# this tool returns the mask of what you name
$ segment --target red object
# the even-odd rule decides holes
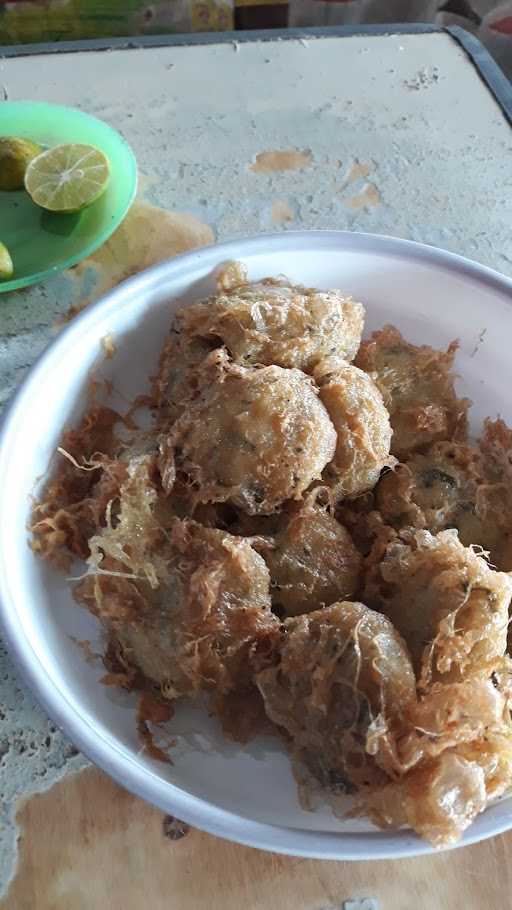
[[[495,22],[489,23],[488,26],[490,30],[506,35],[512,36],[512,15],[506,17]]]

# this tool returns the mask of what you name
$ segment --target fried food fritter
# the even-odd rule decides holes
[[[423,453],[413,453],[406,461],[383,473],[375,489],[364,496],[343,502],[338,506],[337,517],[349,530],[356,544],[366,556],[383,523],[398,530],[408,527],[427,529],[433,534],[455,527],[464,546],[476,545],[488,553],[491,565],[502,571],[512,571],[512,431],[500,420],[486,420],[482,439],[476,443],[436,442]]]
[[[364,318],[364,306],[335,290],[324,292],[292,285],[285,280],[269,279],[253,284],[248,283],[238,263],[231,263],[223,269],[218,278],[219,292],[211,298],[180,309],[176,314],[171,331],[160,356],[158,372],[152,381],[152,399],[161,420],[173,421],[184,411],[197,392],[198,367],[211,350],[226,346],[233,361],[242,365],[272,365],[309,371],[324,357],[334,353],[349,361],[355,357],[361,340]]]
[[[321,362],[314,370],[314,378],[320,388],[320,396],[333,422],[337,435],[336,452],[325,473],[324,479],[333,489],[335,499],[341,499],[367,491],[375,485],[383,468],[395,462],[390,456],[391,430],[389,416],[378,388],[370,377],[360,369],[336,358],[330,358]]]
[[[234,362],[244,365],[275,365],[309,371],[324,357],[334,354],[348,361],[353,360],[359,347],[364,321],[364,306],[336,290],[320,291],[290,284],[286,279],[270,279],[255,283],[233,284],[229,281],[228,286],[212,297],[182,309],[177,314],[175,328],[187,342],[198,339],[226,347]]]
[[[265,665],[268,654],[279,636],[279,623],[271,612],[269,572],[262,557],[251,547],[250,542],[216,529],[206,528],[191,520],[172,519],[165,528],[158,521],[158,495],[147,461],[130,465],[129,480],[121,488],[115,526],[109,521],[91,542],[91,573],[77,585],[76,597],[97,615],[120,645],[125,663],[136,668],[157,686],[166,698],[195,694],[201,689],[214,689],[217,695],[250,685],[253,671]]]
[[[437,441],[446,440],[465,440],[467,431],[467,412],[470,402],[466,399],[457,398],[454,388],[453,362],[457,348],[457,342],[451,342],[446,352],[437,351],[427,346],[416,346],[405,341],[397,329],[388,325],[381,330],[373,333],[370,339],[362,343],[355,364],[368,373],[373,379],[381,392],[390,416],[393,433],[391,452],[400,459]]]
[[[478,814],[486,807],[485,779],[482,770],[476,763],[471,763],[449,751],[444,753],[427,766],[416,768],[400,780],[374,789],[360,806],[361,814],[367,815],[380,828],[410,827],[436,847],[456,842]]]
[[[457,529],[461,541],[465,546],[478,545],[489,554],[491,564],[504,572],[512,570],[512,491],[506,472],[500,468],[500,460],[506,463],[507,453],[494,439],[494,460],[485,452],[488,436],[481,442],[481,447],[452,443],[436,443],[424,454],[417,454],[382,477],[375,491],[376,504],[384,521],[396,528],[407,527],[426,528],[433,533],[450,528]],[[488,422],[486,433],[492,432],[495,425]]]
[[[395,743],[394,782],[365,794],[359,808],[381,827],[407,824],[437,847],[456,842],[478,813],[484,810],[490,801],[503,793],[512,783],[512,734],[508,690],[500,687],[500,673],[488,679],[475,677],[453,684],[434,683],[425,696],[409,705],[405,725],[410,730]],[[505,673],[510,673],[510,667],[504,666]]]
[[[512,784],[512,737],[509,730],[504,734],[490,734],[474,742],[445,751],[429,762],[418,765],[397,782],[374,790],[366,799],[361,808],[380,827],[409,826],[436,847],[445,846],[456,843],[467,828],[489,803],[507,791]]]
[[[353,596],[358,587],[362,563],[362,559],[346,529],[323,507],[317,503],[317,492],[313,491],[303,504],[282,515],[271,549],[262,552],[270,571],[273,608],[281,615],[292,616],[316,610],[320,607]]]
[[[353,792],[354,788],[381,783],[385,779],[379,764],[380,752],[385,756],[385,741],[394,738],[402,728],[402,722],[409,705],[416,700],[415,678],[406,645],[386,617],[356,602],[344,602],[286,621],[277,664],[260,672],[256,678],[269,717],[289,735],[293,757],[305,766],[322,787],[335,792]],[[366,744],[372,739],[375,745],[375,730],[384,726],[386,730],[370,756]]]
[[[512,577],[492,570],[484,559],[461,544],[455,530],[443,531],[434,536],[427,531],[403,531],[399,536],[388,530],[382,541],[378,540],[367,560],[364,598],[369,605],[387,615],[408,644],[416,667],[421,674],[420,683],[427,686],[432,679],[448,682],[458,681],[473,675],[489,676],[495,662],[505,655],[509,606],[512,594]]]
[[[482,538],[482,529],[476,511],[478,488],[481,484],[482,460],[479,451],[472,446],[447,442],[435,443],[425,454],[415,454],[404,464],[397,465],[394,470],[383,475],[375,491],[376,505],[386,523],[398,528],[409,526],[428,529],[433,533],[450,528],[456,528],[464,545],[480,544],[485,548]]]
[[[247,368],[231,364],[223,351],[210,355],[208,367],[212,369],[211,381],[204,384],[200,396],[172,427],[163,444],[161,464],[164,487],[168,475],[173,480],[173,462],[194,484],[196,502],[229,502],[251,514],[270,514],[286,500],[300,498],[311,482],[319,478],[324,467],[333,457],[336,445],[336,433],[327,411],[318,396],[312,380],[299,370],[277,367]]]

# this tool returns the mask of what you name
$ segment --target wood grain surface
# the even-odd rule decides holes
[[[418,859],[368,863],[325,862],[284,857],[244,847],[189,829],[129,794],[96,769],[68,777],[44,794],[33,796],[20,809],[18,818],[21,830],[18,869],[6,897],[0,904],[2,910],[202,910],[342,910],[345,901],[374,897],[380,910],[502,910],[512,907],[512,832],[475,846]]]

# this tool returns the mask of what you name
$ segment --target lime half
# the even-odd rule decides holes
[[[12,259],[6,246],[0,242],[0,280],[12,278],[14,270]]]
[[[25,187],[34,202],[44,209],[55,212],[78,212],[95,202],[103,193],[109,180],[109,164],[105,155],[95,147],[79,144],[67,144],[54,147],[39,155],[30,162],[25,175]]]
[[[12,137],[0,137],[0,191],[13,191],[23,188],[25,175],[28,164],[42,151],[41,146],[29,140]]]

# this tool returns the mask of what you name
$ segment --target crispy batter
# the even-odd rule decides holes
[[[375,491],[376,504],[385,522],[397,528],[409,526],[428,529],[433,533],[450,528],[456,528],[464,545],[477,544],[484,545],[481,526],[476,513],[477,492],[481,481],[481,455],[477,449],[468,445],[445,442],[435,443],[425,454],[415,454],[404,464],[397,465],[394,470],[383,475]]]
[[[179,670],[185,681],[178,694],[194,695],[199,689],[213,689],[217,697],[236,689],[250,686],[254,670],[264,665],[279,634],[278,622],[270,611],[269,578],[264,562],[247,541],[214,529],[206,529],[192,522],[175,521],[172,528],[171,556],[175,561],[167,584],[162,592],[163,608],[177,645],[164,655],[167,665],[167,675],[161,684],[164,695],[174,697],[174,685],[169,686],[169,672],[174,652]],[[175,585],[179,593],[179,616],[172,614],[172,590]],[[163,613],[158,610],[153,614],[158,626]],[[149,618],[151,644],[152,618]]]
[[[472,542],[477,542],[489,555],[491,564],[502,571],[512,572],[512,486],[508,484],[484,484],[479,487],[475,507],[475,512],[478,522],[470,525],[472,533],[468,532],[467,527],[463,525],[462,530],[466,538],[472,537]]]
[[[125,465],[117,458],[121,444],[115,433],[116,427],[121,420],[120,416],[109,408],[95,407],[83,417],[78,429],[64,432],[58,456],[58,465],[44,490],[41,500],[34,506],[31,529],[32,536],[31,547],[38,555],[64,570],[68,569],[73,557],[86,558],[89,554],[88,541],[103,520],[107,504],[117,493],[126,472]]]
[[[433,537],[428,531],[405,531],[399,536],[388,530],[376,543],[368,559],[364,596],[367,603],[386,614],[408,643],[424,687],[433,680],[456,681],[475,675],[488,677],[494,665],[505,654],[509,605],[512,594],[512,577],[491,570],[486,562],[471,549],[462,547],[455,530],[444,531]]]
[[[235,260],[229,260],[221,265],[217,273],[216,280],[217,288],[219,292],[229,292],[234,289],[248,284],[248,272],[247,268],[242,262]]]
[[[408,713],[410,732],[401,739],[396,749],[397,771],[406,772],[425,760],[429,761],[448,749],[478,741],[491,734],[510,732],[509,692],[501,687],[498,676],[494,673],[492,678],[471,677],[459,683],[434,683],[423,697],[410,706]],[[509,673],[509,659],[504,657],[503,670]]]
[[[479,443],[485,462],[489,483],[508,483],[512,478],[512,431],[500,417],[493,421],[488,418],[484,421],[484,431]]]
[[[233,361],[245,365],[273,365],[310,371],[321,358],[334,353],[350,361],[355,357],[361,340],[364,318],[364,306],[335,290],[324,292],[291,285],[284,279],[268,279],[252,284],[247,282],[246,273],[240,263],[232,262],[225,265],[217,276],[218,293],[208,299],[180,309],[176,313],[170,333],[160,356],[158,372],[152,380],[152,399],[161,420],[173,421],[184,411],[197,392],[198,367],[210,351],[222,347],[227,347]]]
[[[194,484],[196,502],[229,502],[252,514],[271,514],[287,499],[299,499],[313,480],[317,479],[334,454],[336,443],[336,433],[325,407],[319,399],[311,379],[299,370],[289,370],[278,367],[245,368],[230,363],[224,351],[210,355],[206,363],[205,376],[211,371],[210,382],[205,382],[201,396],[175,424],[163,441],[161,464],[164,487],[172,488],[174,480],[173,462]]]
[[[403,778],[373,791],[360,805],[361,814],[369,815],[372,821],[380,828],[410,827],[435,846],[444,846],[457,842],[465,830],[486,806],[485,774],[477,762],[470,762],[455,752],[447,751],[427,765],[416,768]]]
[[[269,574],[263,559],[251,546],[250,542],[215,529],[205,528],[193,521],[174,518],[163,528],[158,521],[157,488],[152,484],[148,462],[140,461],[129,468],[129,479],[121,489],[115,528],[110,522],[91,541],[90,573],[77,585],[76,597],[97,615],[120,643],[126,664],[138,669],[161,689],[162,695],[172,698],[214,687],[218,694],[250,683],[253,669],[265,663],[268,653],[279,634],[279,623],[270,611]]]
[[[151,399],[160,423],[169,425],[183,413],[198,393],[198,383],[202,376],[198,368],[214,347],[201,339],[185,339],[179,331],[173,328],[160,354],[158,371],[151,381]]]
[[[364,492],[374,487],[383,468],[395,462],[390,456],[391,430],[389,416],[378,388],[368,375],[354,366],[333,357],[322,361],[314,371],[314,377],[320,388],[320,396],[331,418],[337,433],[337,445],[335,455],[324,476],[325,481],[333,488],[334,496],[338,500]]]
[[[337,504],[335,515],[339,522],[347,528],[356,546],[362,555],[367,556],[370,552],[377,538],[381,533],[385,525],[382,515],[376,508],[374,491],[370,491],[352,499],[346,499]]]
[[[478,762],[469,762],[454,750],[443,754],[429,766],[421,768],[410,774],[405,783],[405,808],[407,820],[410,826],[434,845],[445,845],[457,840],[465,829],[486,806],[485,775]]]
[[[321,785],[332,792],[353,792],[354,788],[378,784],[385,779],[378,762],[382,753],[385,764],[389,739],[395,739],[402,727],[404,716],[410,703],[415,701],[415,678],[406,646],[387,618],[370,610],[361,603],[342,602],[309,614],[286,620],[278,664],[259,673],[257,679],[269,717],[286,732],[291,741],[291,753],[297,761],[304,764]],[[387,729],[380,737],[372,757],[367,752],[367,740],[374,740],[374,727]]]
[[[178,312],[175,325],[182,338],[189,340],[200,339],[224,345],[235,362],[245,365],[275,365],[309,371],[324,357],[335,354],[349,361],[355,357],[360,344],[364,318],[364,306],[336,290],[322,291],[292,285],[284,279],[266,279],[257,283],[230,286],[212,297],[184,308]]]
[[[465,546],[478,545],[489,554],[491,564],[504,571],[512,570],[512,471],[508,462],[512,447],[502,432],[497,439],[495,433],[497,423],[486,422],[486,434],[480,446],[451,443],[436,443],[424,454],[417,454],[382,477],[376,489],[376,503],[384,521],[396,528],[407,527],[426,528],[433,533],[450,528],[457,529],[461,541]]]
[[[373,791],[360,806],[379,827],[409,826],[435,846],[445,846],[456,843],[478,814],[482,812],[491,801],[504,793],[512,784],[512,737],[509,729],[504,735],[492,734],[474,742],[444,752],[430,762],[419,765],[397,782]]]
[[[409,725],[409,732],[393,743],[395,750],[390,756],[394,761],[394,771],[398,775],[396,782],[364,794],[358,808],[382,828],[407,824],[437,847],[456,842],[478,813],[484,810],[490,801],[505,792],[512,784],[512,737],[508,688],[501,688],[499,672],[489,679],[475,677],[456,684],[433,684],[425,696],[416,702],[410,702],[404,727]],[[509,660],[505,657],[503,673],[510,673]]]
[[[476,508],[482,527],[482,541],[478,541],[486,549],[491,550],[491,561],[502,571],[512,571],[512,430],[500,419],[493,421],[486,419],[484,423],[484,431],[479,443],[484,466],[483,483],[478,492]]]
[[[457,342],[451,342],[446,352],[437,351],[427,346],[416,346],[405,341],[397,329],[388,325],[381,330],[373,333],[370,339],[362,343],[355,363],[373,378],[381,392],[390,415],[393,432],[391,451],[400,459],[439,440],[464,440],[467,432],[467,412],[470,402],[466,399],[458,399],[454,390],[453,362],[457,348]]]
[[[293,616],[316,610],[320,607],[353,596],[358,587],[362,560],[347,531],[328,511],[317,502],[317,491],[313,491],[303,504],[283,514],[274,541],[274,546],[262,553],[270,570],[273,607],[279,615]]]

